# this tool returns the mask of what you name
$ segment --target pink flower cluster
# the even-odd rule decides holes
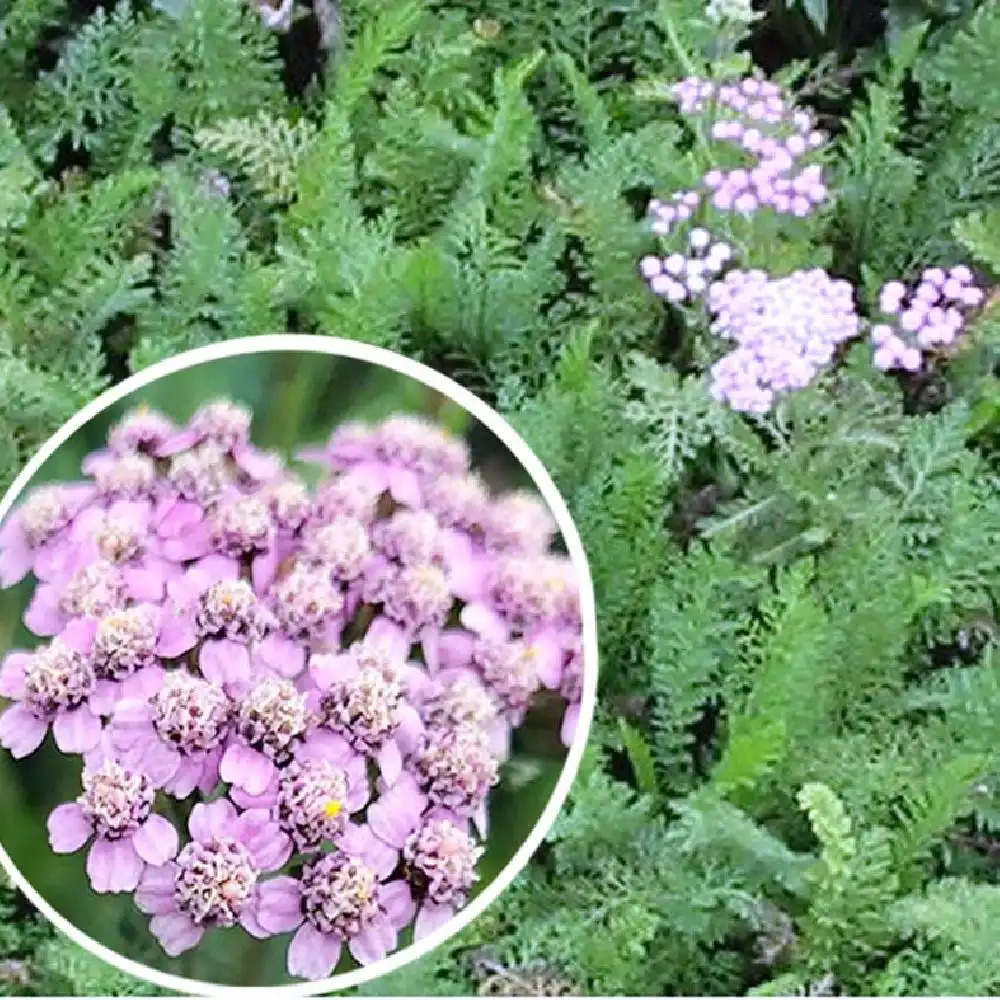
[[[712,331],[738,345],[712,367],[712,395],[740,412],[761,414],[770,410],[778,394],[806,387],[832,358],[839,345],[859,335],[860,321],[854,306],[854,290],[849,282],[832,279],[823,269],[811,269],[775,279],[761,270],[733,271],[710,287],[708,305],[714,316]]]
[[[711,115],[710,134],[713,140],[737,147],[749,159],[742,165],[728,169],[714,168],[705,174],[702,183],[710,193],[711,206],[720,211],[748,215],[767,206],[777,213],[805,217],[827,198],[821,165],[814,163],[803,164],[802,160],[825,145],[826,136],[815,127],[813,114],[796,108],[777,83],[749,77],[737,83],[721,84],[690,77],[675,85],[672,92],[683,115],[692,116]]]
[[[710,285],[733,257],[733,249],[728,243],[713,240],[708,230],[700,227],[691,230],[688,236],[687,253],[674,252],[663,258],[651,255],[644,257],[640,263],[640,271],[654,293],[673,303],[681,303],[701,297],[706,293]]]
[[[0,670],[0,694],[13,702],[0,717],[0,743],[18,759],[35,752],[50,729],[60,751],[81,757],[82,794],[52,811],[47,823],[51,848],[65,854],[89,846],[85,867],[95,892],[131,892],[167,955],[192,949],[211,930],[239,925],[255,938],[293,932],[286,959],[291,976],[315,980],[332,974],[345,946],[359,963],[372,963],[396,948],[400,932],[412,922],[418,939],[444,923],[463,905],[477,878],[490,794],[509,751],[509,735],[546,688],[566,703],[562,736],[571,741],[581,697],[580,606],[572,564],[552,549],[557,527],[541,500],[524,491],[494,497],[473,470],[465,443],[425,420],[407,416],[340,427],[322,450],[301,456],[325,467],[322,484],[312,491],[279,460],[252,445],[250,411],[225,401],[204,406],[182,429],[148,410],[130,413],[111,431],[106,448],[85,460],[86,482],[38,487],[0,528],[0,584],[9,587],[31,573],[39,581],[23,620],[44,642],[32,651],[11,651]]]
[[[915,286],[909,287],[899,281],[889,281],[881,290],[878,306],[883,320],[872,327],[870,336],[874,346],[873,365],[883,371],[902,370],[914,373],[922,368],[925,354],[954,346],[965,326],[968,311],[981,305],[984,300],[984,291],[976,286],[973,272],[963,264],[947,269],[931,267],[924,270]]]

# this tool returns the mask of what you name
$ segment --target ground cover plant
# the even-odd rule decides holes
[[[603,654],[598,722],[570,803],[545,846],[504,899],[445,949],[361,991],[367,994],[992,994],[997,990],[998,672],[998,322],[993,289],[1000,258],[1000,2],[947,0],[860,3],[639,0],[593,3],[354,0],[260,10],[209,0],[101,6],[34,0],[9,4],[3,23],[3,447],[7,480],[61,420],[113,379],[196,343],[281,329],[351,337],[394,348],[446,370],[509,415],[552,473],[576,517],[594,574]],[[12,918],[7,955],[34,990],[135,990],[23,917]]]

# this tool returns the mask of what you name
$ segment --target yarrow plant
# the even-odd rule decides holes
[[[766,207],[779,214],[805,218],[830,198],[821,164],[801,162],[827,143],[811,112],[797,109],[778,84],[756,77],[724,84],[689,76],[670,90],[683,116],[692,118],[714,142],[737,147],[750,161],[736,167],[712,166],[703,176],[700,190],[683,190],[649,203],[650,230],[667,244],[665,256],[643,256],[638,269],[652,292],[675,306],[703,304],[712,334],[737,346],[712,365],[710,393],[739,413],[766,415],[784,393],[805,388],[835,359],[841,347],[867,333],[873,346],[873,366],[883,371],[918,372],[931,357],[956,345],[969,312],[982,304],[985,296],[967,265],[927,268],[913,289],[897,279],[885,283],[879,296],[877,322],[869,322],[859,314],[854,286],[818,267],[775,276],[763,270],[739,268],[739,248],[714,235],[706,218],[712,211],[748,217]]]
[[[422,418],[403,416],[337,428],[325,447],[299,456],[321,467],[321,483],[312,491],[278,458],[253,446],[250,410],[222,400],[205,406],[180,429],[159,414],[137,409],[111,429],[106,448],[85,459],[86,482],[38,487],[8,518],[0,533],[0,563],[7,588],[32,573],[38,582],[24,621],[44,641],[34,649],[11,652],[0,670],[0,692],[14,703],[0,716],[0,743],[17,759],[34,753],[51,730],[58,749],[81,760],[81,795],[49,814],[49,844],[58,854],[86,850],[86,874],[97,893],[131,893],[167,955],[178,956],[215,929],[239,926],[256,939],[293,931],[287,959],[289,975],[314,981],[331,975],[345,949],[361,964],[376,962],[397,948],[407,927],[417,940],[451,919],[475,886],[486,837],[489,799],[509,752],[510,734],[543,695],[565,702],[562,737],[568,746],[579,714],[582,667],[579,593],[571,563],[553,549],[558,527],[539,497],[520,491],[494,497],[473,468],[466,443]]]

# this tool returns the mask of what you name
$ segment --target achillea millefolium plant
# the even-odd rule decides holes
[[[573,508],[595,579],[602,653],[599,719],[571,800],[543,849],[501,901],[444,949],[360,992],[422,994],[995,994],[997,987],[1000,665],[997,661],[1000,402],[995,274],[1000,264],[1000,4],[993,0],[897,0],[887,3],[497,0],[477,3],[353,0],[276,13],[210,0],[100,6],[36,0],[9,4],[2,23],[2,465],[7,482],[57,424],[112,380],[198,343],[283,329],[350,337],[396,349],[446,370],[506,413],[533,446]],[[37,992],[141,990],[39,930],[12,895],[3,948]]]
[[[407,929],[415,942],[451,920],[478,881],[492,815],[492,793],[511,754],[514,734],[547,689],[562,694],[560,738],[570,744],[581,708],[583,657],[578,583],[571,560],[551,550],[558,526],[541,499],[524,490],[492,497],[465,441],[430,420],[399,413],[376,423],[344,422],[324,446],[301,454],[327,474],[312,491],[278,456],[254,445],[250,409],[222,400],[202,405],[182,428],[150,409],[129,411],[109,432],[106,447],[85,456],[81,480],[40,485],[13,511],[0,535],[0,586],[12,586],[31,573],[37,582],[23,620],[39,644],[9,653],[0,667],[0,692],[13,703],[0,716],[0,743],[16,760],[33,756],[51,731],[56,747],[78,767],[81,792],[47,814],[48,846],[58,855],[85,851],[88,888],[99,894],[131,894],[161,950],[173,959],[210,942],[220,929],[243,929],[247,964],[258,941],[293,932],[284,965],[290,977],[328,979],[346,954],[366,966],[397,950]],[[266,960],[256,980],[238,985],[277,985]]]

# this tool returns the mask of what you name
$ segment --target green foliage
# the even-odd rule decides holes
[[[485,916],[431,956],[355,992],[365,995],[464,995],[482,993],[988,995],[997,991],[995,858],[1000,827],[999,501],[1000,321],[992,304],[976,315],[965,349],[934,364],[933,377],[895,380],[872,370],[868,345],[853,345],[825,376],[758,420],[737,416],[709,395],[707,371],[720,348],[699,308],[669,309],[643,285],[636,262],[655,247],[641,218],[650,197],[695,184],[712,161],[703,135],[678,119],[665,89],[686,74],[740,75],[754,57],[814,104],[831,136],[831,209],[787,224],[765,215],[718,224],[751,265],[777,272],[825,264],[858,284],[861,310],[871,313],[883,282],[968,258],[990,283],[1000,268],[1000,0],[895,0],[882,22],[867,3],[786,2],[724,16],[702,0],[475,0],[343,0],[338,43],[320,54],[303,26],[281,40],[263,28],[251,4],[219,2],[81,4],[52,0],[11,0],[0,7],[0,478],[7,486],[44,440],[79,407],[125,375],[198,344],[288,330],[378,343],[439,367],[498,406],[556,479],[586,547],[598,605],[601,698],[591,745],[567,807],[536,859]],[[7,889],[0,891],[0,989],[54,995],[153,995],[55,936]]]

